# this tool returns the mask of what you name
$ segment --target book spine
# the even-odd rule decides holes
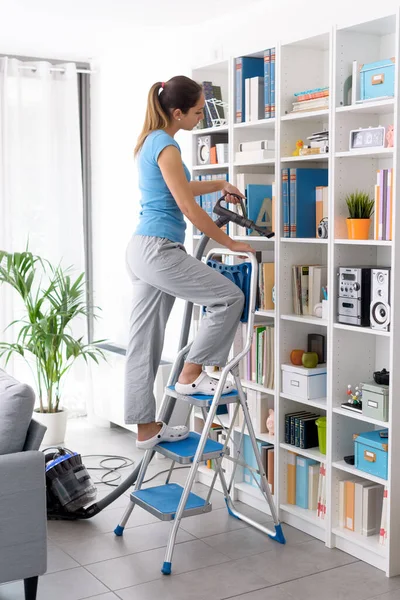
[[[271,118],[271,105],[270,86],[271,64],[271,50],[269,49],[264,51],[264,115],[266,119]]]
[[[289,169],[282,169],[282,194],[283,216],[283,237],[288,238],[290,237],[290,224],[289,201]]]
[[[242,95],[243,97],[242,84],[242,58],[236,58],[235,65],[235,76],[236,98],[236,103],[235,122],[240,123],[244,120],[243,117],[244,117],[242,108],[243,100]]]
[[[271,55],[270,78],[270,117],[275,119],[275,93],[276,85],[275,87],[276,57],[276,52],[275,48],[271,48]]]
[[[290,237],[297,238],[297,220],[296,215],[297,203],[296,199],[297,187],[296,183],[297,173],[297,169],[290,169],[290,184],[289,188],[290,204],[289,215],[290,213]]]

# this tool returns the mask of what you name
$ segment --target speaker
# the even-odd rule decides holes
[[[390,267],[383,267],[381,268],[375,268],[371,269],[371,293],[370,316],[370,324],[371,328],[385,331],[389,331],[390,327],[391,314],[390,305]]]
[[[208,135],[202,135],[198,136],[197,143],[197,164],[202,165],[211,164],[211,148],[215,146],[217,142],[218,143],[228,143],[228,133],[215,133]]]

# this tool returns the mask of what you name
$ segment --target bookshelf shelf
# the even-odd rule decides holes
[[[261,433],[256,431],[255,433],[257,440],[275,445],[275,436],[267,433]],[[241,432],[241,428],[240,426],[236,426],[235,425],[234,430],[239,433]],[[245,428],[245,434],[247,430]]]
[[[339,114],[345,113],[366,114],[386,114],[392,112],[394,109],[394,98],[389,98],[389,99],[378,101],[373,101],[346,106],[337,107],[335,111]]]
[[[220,164],[199,165],[195,165],[192,167],[193,171],[204,171],[217,170],[221,169],[221,170],[230,168],[228,163],[222,163]]]
[[[218,126],[200,129],[195,129],[191,131],[194,136],[199,135],[210,135],[208,134],[227,132],[229,131],[229,126],[227,125],[220,125],[222,126]]]
[[[282,314],[280,319],[285,320],[292,321],[301,323],[317,325],[322,326],[327,326],[328,322],[321,318],[310,315],[302,315],[286,314]]]
[[[358,420],[376,425],[378,427],[387,427],[388,423],[368,417],[354,411],[342,408],[337,407],[332,409],[333,413],[341,415]]]
[[[228,173],[230,183],[240,186],[255,182],[258,177],[266,185],[274,184],[274,239],[234,234],[245,231],[234,227],[230,231],[235,240],[248,242],[261,254],[261,262],[274,262],[275,311],[256,311],[259,324],[263,317],[270,319],[274,330],[274,389],[268,389],[257,383],[243,380],[258,440],[274,443],[274,493],[280,519],[322,541],[329,547],[336,547],[383,570],[387,576],[400,575],[400,512],[398,505],[400,474],[397,458],[400,454],[400,406],[395,393],[400,387],[400,327],[399,304],[396,300],[400,293],[400,246],[395,241],[399,211],[393,210],[393,241],[377,240],[348,240],[346,224],[348,212],[344,197],[355,190],[365,190],[374,198],[378,170],[389,169],[399,173],[400,113],[399,94],[400,78],[396,72],[394,97],[343,106],[346,78],[351,75],[355,58],[364,64],[393,57],[398,70],[400,56],[400,7],[395,14],[344,27],[338,26],[328,32],[303,40],[277,44],[275,71],[276,85],[275,118],[244,123],[233,123],[236,112],[235,57],[216,67],[219,73],[225,68],[221,81],[229,107],[229,163],[194,170],[194,174],[221,172]],[[337,273],[339,266],[391,267],[390,292],[390,332],[337,323]],[[283,169],[328,169],[328,202],[324,206],[329,226],[329,239],[309,238],[284,238],[284,207],[281,180]],[[387,525],[389,529],[385,547],[380,545],[378,536],[365,537],[339,527],[338,482],[355,476],[388,486]],[[327,376],[326,398],[304,400],[282,393],[281,365],[287,362],[293,348],[307,349],[307,335],[320,333],[325,337]],[[320,521],[313,512],[287,503],[288,463],[292,457],[289,452],[324,463],[326,467],[326,519]],[[386,423],[340,408],[340,396],[348,384],[356,385],[373,380],[373,373],[384,368],[390,371],[389,409],[390,421]],[[325,320],[309,314],[293,314],[293,265],[322,265],[327,267],[328,302]],[[354,453],[353,433],[384,427],[389,427],[388,481],[364,473],[338,459]],[[285,413],[296,409],[320,413],[327,416],[327,455],[320,454],[318,447],[306,450],[284,443]],[[394,148],[348,151],[350,130],[379,125],[394,127]],[[241,143],[267,140],[275,141],[275,157],[258,163],[239,165],[234,156]],[[329,109],[289,113],[295,100],[294,94],[303,90],[329,87]],[[329,153],[304,156],[292,156],[298,139],[305,140],[326,126],[329,130]],[[234,489],[239,499],[266,512],[266,505],[258,489],[242,480],[242,474],[238,468]],[[270,407],[275,410],[275,437],[262,434]],[[400,190],[400,176],[392,179],[392,206],[397,207]],[[201,73],[206,81],[215,80],[216,66],[202,67]],[[192,136],[192,150],[196,149],[196,138],[203,130]],[[251,56],[263,57],[264,47]],[[289,223],[286,211],[285,226]]]
[[[343,528],[335,527],[332,529],[332,533],[337,536],[353,543],[368,551],[372,552],[383,557],[387,557],[387,552],[386,547],[379,544],[379,535],[367,536],[362,535]]]
[[[321,463],[326,463],[327,459],[326,456],[321,453],[318,448],[302,449],[296,446],[289,444],[284,443],[280,443],[280,447],[283,449],[317,461]]]
[[[341,461],[336,461],[332,463],[332,467],[337,469],[343,471],[350,473],[354,476],[360,477],[382,485],[387,485],[387,480],[369,474],[354,467],[354,466],[348,464],[343,460],[339,460]]]
[[[275,311],[273,310],[256,310],[256,313],[255,311],[256,316],[262,316],[270,318],[275,318]]]
[[[329,115],[329,109],[322,109],[324,110],[313,111],[309,111],[290,113],[285,115],[281,117],[281,121],[289,121],[305,119],[320,119],[321,117],[325,117]]]
[[[288,238],[282,237],[281,239],[281,243],[293,243],[312,244],[328,244],[328,239],[312,238]]]
[[[322,520],[318,518],[315,511],[310,510],[291,504],[280,504],[281,511],[282,510],[299,517],[312,524],[326,530],[327,520]]]
[[[329,159],[329,153],[324,153],[326,154],[319,154],[300,156],[289,156],[281,157],[281,162],[285,163],[290,162],[305,162],[314,161],[312,162],[319,161],[328,161]]]
[[[326,411],[327,409],[327,400],[326,398],[322,398],[311,400],[305,400],[292,395],[280,393],[280,397],[286,399],[303,404],[308,406],[312,406]]]
[[[232,127],[236,130],[241,130],[245,129],[245,130],[265,128],[271,128],[275,127],[276,121],[275,117],[270,119],[263,119],[256,121],[252,121],[241,123],[235,123]]]
[[[339,329],[351,331],[355,333],[360,333],[370,335],[374,335],[384,337],[390,337],[390,332],[372,329],[368,327],[364,327],[358,326],[348,325],[340,323],[334,323],[334,328]]]
[[[392,247],[392,241],[386,240],[359,240],[339,239],[335,239],[335,244],[346,245],[352,245],[357,246],[361,245],[366,246],[375,246]]]
[[[385,148],[381,149],[377,149],[371,150],[373,149],[360,150],[362,149],[341,152],[337,152],[335,155],[336,158],[358,158],[362,157],[377,158],[393,158],[393,149],[389,148]]]

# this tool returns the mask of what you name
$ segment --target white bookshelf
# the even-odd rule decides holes
[[[396,435],[400,422],[400,405],[393,390],[399,389],[400,372],[395,367],[400,361],[400,319],[395,299],[400,293],[400,246],[394,241],[353,241],[347,239],[345,194],[356,189],[366,189],[373,193],[377,170],[387,167],[398,173],[399,127],[399,80],[396,68],[395,98],[348,106],[343,106],[343,87],[354,59],[364,63],[392,57],[399,61],[399,14],[343,28],[336,27],[324,34],[290,43],[266,42],[265,48],[276,47],[276,118],[241,124],[234,123],[234,56],[224,62],[192,70],[192,77],[198,81],[210,79],[222,87],[223,99],[228,102],[230,117],[228,129],[230,148],[229,163],[224,166],[233,185],[239,172],[275,173],[276,189],[275,216],[276,234],[273,240],[231,234],[235,239],[246,240],[258,250],[268,250],[274,253],[276,310],[257,313],[261,317],[271,317],[275,326],[275,390],[270,390],[245,380],[242,385],[275,410],[275,485],[274,498],[281,520],[321,540],[330,548],[336,547],[383,570],[388,577],[400,574],[400,513],[397,500],[400,496],[400,470],[395,460],[400,454],[400,437]],[[280,176],[282,167],[300,167],[329,168],[329,240],[283,238]],[[337,323],[336,276],[338,266],[391,266],[391,332],[384,332]],[[339,482],[354,475],[388,486],[388,538],[384,546],[379,543],[379,536],[366,537],[339,527]],[[281,388],[281,364],[288,363],[291,349],[305,346],[307,333],[322,333],[326,338],[327,370],[327,397],[308,402],[283,394]],[[317,519],[315,513],[287,503],[287,459],[289,451],[314,458],[326,466],[327,512],[324,520]],[[328,268],[329,320],[293,314],[291,268],[293,264],[326,264]],[[389,423],[385,423],[341,408],[341,403],[346,400],[346,385],[371,381],[373,372],[384,367],[390,371]],[[388,481],[369,475],[344,462],[344,456],[354,453],[353,434],[383,427],[389,428]],[[318,448],[301,450],[284,442],[284,414],[298,408],[312,407],[327,416],[327,455],[321,454]],[[348,145],[350,129],[394,124],[395,148],[363,152],[349,152]],[[293,92],[325,85],[330,87],[330,104],[328,110],[290,115]],[[266,138],[276,139],[275,158],[256,164],[239,165],[234,159],[239,142]],[[330,151],[328,155],[299,157],[292,156],[295,143],[326,125],[330,133]],[[237,499],[268,512],[258,489],[244,482],[239,469],[234,491]],[[399,197],[399,183],[395,176],[393,203],[393,231],[399,230],[395,198]],[[254,422],[259,441],[271,441],[262,423]],[[198,135],[213,132],[205,130],[193,132],[193,151]],[[203,468],[198,477],[205,483],[211,479]],[[263,56],[263,49],[249,56]],[[194,246],[199,242],[197,235],[193,241]],[[194,175],[200,169],[193,165]]]

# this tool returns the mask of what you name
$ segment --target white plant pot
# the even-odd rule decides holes
[[[48,413],[34,412],[33,419],[47,427],[47,430],[43,439],[42,444],[47,446],[58,445],[64,443],[67,423],[67,409],[62,409],[56,413]]]

